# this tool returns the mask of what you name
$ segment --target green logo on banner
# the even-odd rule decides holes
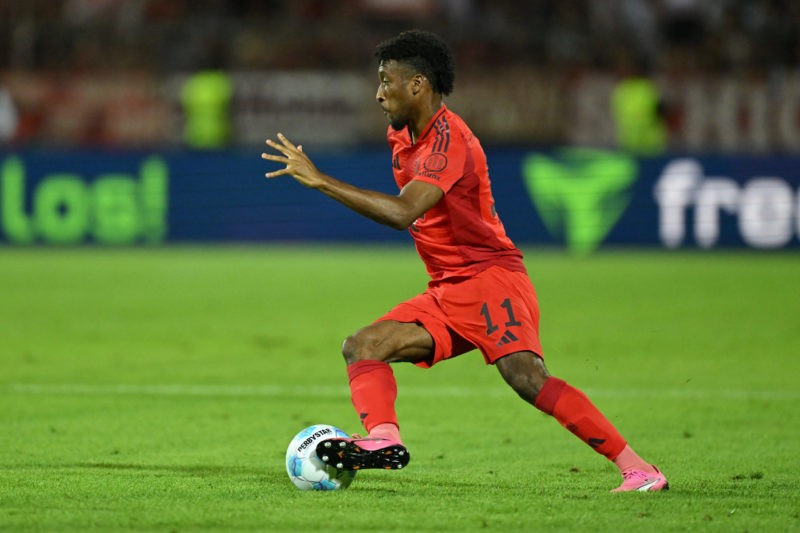
[[[44,176],[36,188],[30,193],[31,200],[30,213],[27,206],[26,175],[23,162],[18,157],[9,157],[0,166],[0,226],[10,243],[29,244],[38,240],[54,244],[73,244],[83,242],[89,235],[97,242],[107,244],[129,244],[139,241],[154,243],[162,241],[167,232],[168,168],[161,158],[151,157],[142,162],[139,177],[125,174],[113,173],[98,176],[89,184],[81,175],[61,173]]]
[[[635,181],[637,174],[637,165],[634,159],[621,153],[586,149],[570,149],[561,150],[556,158],[535,154],[526,157],[523,163],[523,179],[529,194],[550,233],[557,237],[563,236],[569,249],[579,253],[589,253],[597,248],[612,229],[628,206],[631,198],[630,187]]]

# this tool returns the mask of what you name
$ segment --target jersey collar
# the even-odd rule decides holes
[[[420,136],[415,142],[411,142],[412,145],[418,144],[423,141],[433,127],[434,123],[437,121],[439,117],[447,111],[446,105],[443,102],[440,107],[430,120],[425,127],[422,134]],[[409,140],[411,140],[411,134],[407,131],[409,136]]]

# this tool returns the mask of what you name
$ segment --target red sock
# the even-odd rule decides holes
[[[361,360],[347,366],[348,377],[350,381],[351,399],[364,427],[369,432],[375,425],[389,423],[399,427],[395,410],[395,402],[397,394],[396,382],[390,365],[386,362],[373,360]]]
[[[599,453],[613,461],[622,451],[626,445],[626,441],[608,420],[580,390],[576,389],[558,378],[550,377],[545,383],[538,395],[534,405],[542,411],[553,416],[563,426]]]

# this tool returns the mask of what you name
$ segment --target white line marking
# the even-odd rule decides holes
[[[349,397],[349,389],[346,385],[338,386],[232,385],[150,384],[7,384],[0,386],[0,394],[31,395],[102,396],[128,395],[165,396],[282,397]],[[620,398],[669,399],[776,400],[786,401],[800,400],[800,391],[784,390],[674,389],[589,389],[583,389],[589,397],[616,399]],[[401,385],[398,392],[401,397],[461,398],[472,397],[515,397],[513,391],[506,387],[477,386],[471,387],[459,386],[426,387],[410,385]]]

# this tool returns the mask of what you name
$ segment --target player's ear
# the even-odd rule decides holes
[[[427,80],[425,76],[421,74],[415,74],[412,79],[412,87],[411,85],[412,93],[415,95],[419,94]]]

